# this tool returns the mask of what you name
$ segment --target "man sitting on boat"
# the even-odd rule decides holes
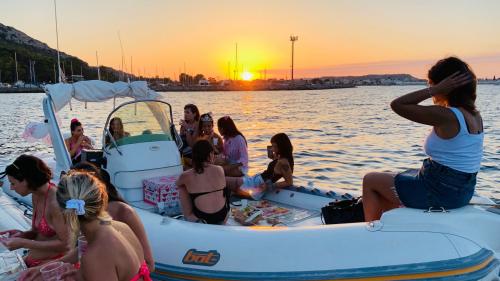
[[[407,207],[423,209],[434,208],[444,208],[449,209],[462,207],[468,204],[473,195],[476,183],[476,177],[481,165],[481,160],[483,153],[483,141],[484,137],[482,119],[475,105],[477,80],[475,75],[468,65],[460,59],[454,57],[450,57],[439,61],[429,70],[428,75],[430,87],[407,94],[392,101],[391,106],[396,113],[405,118],[418,123],[433,126],[431,131],[424,144],[425,153],[430,157],[424,160],[421,170],[409,170],[398,174],[382,173],[368,173],[363,180],[363,196],[365,219],[371,221],[380,219],[382,212],[398,207],[402,204]],[[419,104],[431,97],[435,105],[427,106]]]

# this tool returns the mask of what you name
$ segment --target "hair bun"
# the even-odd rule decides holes
[[[76,118],[72,118],[74,119],[71,119],[71,123],[75,123],[80,121]]]

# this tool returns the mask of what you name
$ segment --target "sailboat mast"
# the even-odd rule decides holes
[[[236,42],[235,53],[235,63],[234,76],[234,80],[238,80],[238,45]]]
[[[18,74],[18,69],[17,58],[17,54],[15,51],[15,62],[16,78],[16,82],[19,81]]]
[[[98,80],[101,80],[100,71],[100,69],[98,57],[98,53],[96,50],[96,56],[97,68],[97,72]]]
[[[61,83],[62,81],[60,65],[60,56],[59,47],[58,32],[58,28],[57,13],[57,9],[56,0],[54,0],[54,14],[55,18],[56,36],[57,55],[58,75],[58,82]]]

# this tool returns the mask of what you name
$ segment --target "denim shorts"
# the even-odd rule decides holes
[[[476,177],[477,173],[467,173],[456,170],[440,164],[430,159],[425,159],[420,170],[413,169],[405,171],[396,175],[395,180],[395,188],[400,200],[406,207],[422,209],[427,209],[431,207],[450,209],[457,208],[467,205],[473,196],[476,183]]]

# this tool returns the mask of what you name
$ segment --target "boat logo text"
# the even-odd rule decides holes
[[[184,265],[185,264],[199,265],[206,266],[211,266],[216,265],[220,258],[220,254],[215,250],[205,251],[198,251],[195,249],[191,249],[186,252],[186,253],[182,261]]]

